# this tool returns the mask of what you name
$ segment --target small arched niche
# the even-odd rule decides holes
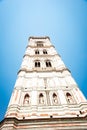
[[[72,95],[68,92],[67,91],[66,96],[68,104],[70,104],[74,103]]]
[[[45,63],[46,63],[46,67],[52,67],[51,61],[50,60],[46,60]]]
[[[58,100],[56,92],[55,94],[54,92],[52,96],[53,104],[57,105],[58,104]]]
[[[44,97],[43,93],[40,93],[39,96],[39,104],[44,104]]]
[[[30,102],[30,98],[29,94],[25,94],[24,99],[23,105],[24,104],[29,104]]]

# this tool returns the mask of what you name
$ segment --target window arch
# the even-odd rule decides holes
[[[46,63],[46,67],[52,67],[51,62],[49,60],[45,60],[47,61],[44,63]]]
[[[53,100],[53,104],[57,104],[58,103],[57,94],[55,93],[54,92],[52,96]]]
[[[36,60],[35,63],[35,67],[40,67],[40,61]]]
[[[70,105],[71,104],[73,103],[73,99],[72,95],[68,92],[66,94],[67,101]]]
[[[24,97],[24,102],[22,103],[27,104],[31,103],[30,102],[29,99],[30,101],[30,97],[29,94],[26,94]]]
[[[35,54],[39,54],[39,50],[35,50]]]
[[[44,97],[43,93],[40,93],[39,96],[39,104],[44,104]]]
[[[47,54],[47,50],[45,48],[43,51],[43,54]]]

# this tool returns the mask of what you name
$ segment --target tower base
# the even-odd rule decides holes
[[[87,130],[87,115],[86,117],[82,117],[68,118],[53,118],[53,117],[41,119],[25,119],[19,120],[15,118],[6,118],[0,122],[0,130]]]

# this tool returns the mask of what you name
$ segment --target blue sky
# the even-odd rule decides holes
[[[57,52],[61,55],[62,59],[67,67],[71,70],[72,75],[76,81],[79,87],[87,99],[87,0],[0,0],[0,119],[1,121],[4,117],[5,112],[11,96],[17,76],[17,73],[19,69],[22,62],[23,57],[28,41],[28,37],[31,36],[49,36],[52,42],[56,48]]]

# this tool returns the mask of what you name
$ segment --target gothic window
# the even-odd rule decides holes
[[[39,50],[35,50],[35,54],[39,54]]]
[[[36,60],[38,61],[35,61],[35,67],[40,67],[40,61]]]
[[[44,96],[41,92],[39,95],[39,104],[44,104]]]
[[[44,48],[43,53],[43,54],[47,54],[47,52]]]
[[[52,96],[53,100],[53,104],[57,104],[58,102],[57,96],[54,92]]]
[[[50,61],[48,59],[46,62],[46,67],[51,67],[52,66]]]
[[[26,94],[24,97],[24,104],[29,104],[29,98],[30,98],[29,94]]]
[[[71,104],[73,103],[73,99],[72,95],[68,92],[66,94],[67,101],[70,105]]]

